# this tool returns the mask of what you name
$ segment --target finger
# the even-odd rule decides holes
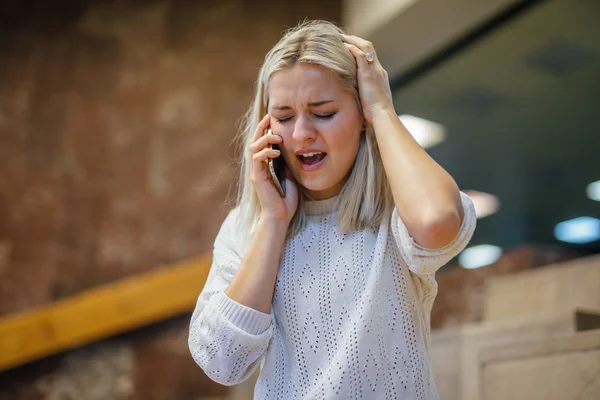
[[[259,138],[264,135],[264,131],[267,129],[270,124],[270,118],[269,114],[266,114],[261,121],[260,120],[252,138],[252,142],[255,142]]]
[[[366,54],[360,49],[354,45],[352,44],[346,44],[346,46],[351,53],[352,53],[356,60],[359,68],[367,68],[368,64],[367,60],[366,59]]]
[[[372,43],[357,36],[349,35],[343,35],[344,39],[349,43],[354,45],[366,53],[371,52],[375,53],[373,44]]]
[[[270,158],[275,158],[279,157],[281,153],[280,152],[279,150],[272,149],[267,147],[253,155],[253,160],[257,168]]]
[[[283,140],[281,136],[273,134],[273,135],[266,134],[259,138],[253,143],[250,145],[249,149],[251,153],[255,153],[262,149],[262,148],[266,147],[270,144],[281,144]]]

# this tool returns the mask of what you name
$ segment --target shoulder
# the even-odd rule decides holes
[[[240,208],[241,207],[237,206],[228,211],[223,223],[223,226],[228,228],[231,229],[235,229],[237,225],[240,221]]]
[[[239,222],[239,217],[240,213],[239,206],[229,210],[225,212],[225,217],[222,222],[218,234],[221,235],[227,232],[235,231]]]
[[[215,247],[221,247],[223,246],[228,247],[238,247],[235,245],[239,243],[238,235],[236,233],[240,231],[240,211],[239,207],[236,207],[227,211],[227,212],[225,217],[220,227],[215,240]]]

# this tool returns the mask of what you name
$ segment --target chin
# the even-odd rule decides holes
[[[300,181],[302,185],[306,190],[318,192],[327,190],[334,186],[335,185],[331,183],[321,179],[304,179]]]
[[[337,191],[338,184],[337,182],[333,182],[329,180],[315,179],[305,180],[300,181],[302,186],[306,191],[310,192],[312,197],[317,197],[316,195],[322,194],[328,197],[332,197],[340,193],[338,189]]]

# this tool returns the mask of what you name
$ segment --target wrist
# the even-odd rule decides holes
[[[383,104],[379,105],[375,105],[372,109],[371,112],[373,119],[373,124],[378,120],[383,118],[387,118],[391,117],[398,118],[395,110],[392,104]]]
[[[264,227],[275,230],[279,232],[287,232],[290,221],[281,217],[263,212],[259,216],[258,223]]]
[[[397,115],[393,106],[382,106],[372,110],[372,114],[371,125],[377,137],[379,137],[382,133],[386,132],[390,132],[401,123]]]

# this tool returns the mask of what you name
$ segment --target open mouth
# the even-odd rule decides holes
[[[296,156],[300,161],[302,163],[306,165],[313,165],[318,163],[324,159],[326,157],[327,153],[321,152],[317,152],[313,153],[307,153],[300,155]]]

